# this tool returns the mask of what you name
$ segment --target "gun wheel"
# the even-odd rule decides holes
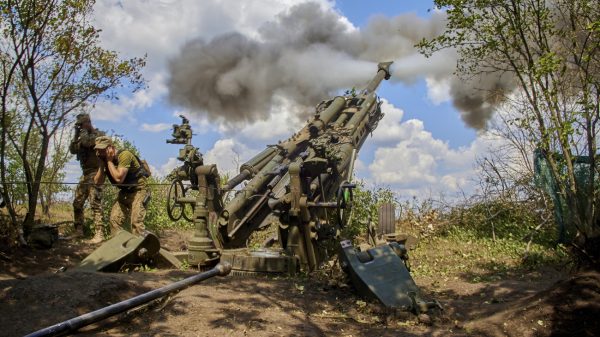
[[[347,224],[349,220],[352,208],[353,198],[353,194],[352,189],[356,186],[347,182],[343,182],[340,186],[338,190],[337,199],[337,219],[339,228],[344,228]]]
[[[167,213],[169,217],[172,221],[177,221],[181,219],[184,214],[185,204],[181,203],[178,199],[185,196],[185,190],[181,181],[179,180],[174,180],[171,184],[168,191],[167,200]]]

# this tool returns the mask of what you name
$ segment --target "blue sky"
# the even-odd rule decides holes
[[[125,57],[147,54],[148,66],[143,70],[149,88],[134,94],[123,92],[117,102],[99,102],[91,112],[95,127],[122,135],[134,142],[158,174],[165,174],[180,163],[175,160],[179,147],[165,142],[170,136],[172,124],[179,123],[178,114],[184,114],[191,119],[195,134],[193,142],[202,152],[207,163],[216,163],[221,171],[232,172],[242,163],[267,145],[288,137],[304,123],[299,118],[306,115],[294,101],[285,97],[273,99],[271,107],[261,118],[232,126],[214,118],[219,112],[208,112],[171,103],[169,95],[170,62],[177,58],[186,43],[197,39],[208,42],[230,32],[237,32],[251,40],[262,41],[266,38],[261,29],[268,22],[272,22],[295,6],[307,2],[302,0],[251,0],[247,1],[223,0],[219,1],[167,0],[156,1],[130,0],[124,2],[113,0],[99,0],[95,8],[96,23],[102,30],[101,39],[105,47],[116,51]],[[422,61],[422,69],[407,61],[414,53],[407,41],[399,41],[406,50],[394,61],[404,64],[403,72],[414,73],[412,78],[384,82],[377,92],[383,100],[386,116],[371,138],[367,139],[356,166],[356,176],[371,186],[391,187],[400,197],[423,196],[439,193],[449,195],[473,188],[474,158],[485,150],[485,144],[474,129],[467,127],[450,101],[447,82],[439,72],[441,62],[446,73],[453,60]],[[434,4],[426,1],[377,0],[369,1],[338,1],[316,0],[323,10],[348,27],[348,31],[368,34],[368,26],[375,20],[385,23],[405,22],[397,16],[412,14],[419,18],[422,25],[427,28],[435,11],[428,11]],[[346,61],[336,64],[337,74],[358,72],[366,60],[342,55]],[[75,161],[68,165],[68,180],[74,180],[79,173]],[[314,62],[306,54],[299,64]],[[374,68],[367,73],[369,77],[376,73]],[[328,74],[310,74],[318,78]],[[375,37],[386,39],[384,34]],[[437,67],[428,65],[437,62]]]
[[[422,78],[412,85],[384,83],[378,91],[379,95],[386,98],[397,106],[403,108],[405,119],[417,118],[424,121],[426,130],[430,131],[435,137],[448,142],[452,147],[467,146],[477,137],[474,129],[466,127],[456,110],[449,101],[434,105],[427,97],[426,81]],[[375,16],[382,16],[391,17],[405,13],[416,13],[419,17],[429,18],[433,9],[433,2],[427,1],[393,0],[383,0],[365,1],[355,0],[353,1],[336,1],[336,8],[353,23],[359,27],[366,25],[369,19]]]

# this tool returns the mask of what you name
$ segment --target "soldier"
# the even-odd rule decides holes
[[[102,186],[106,177],[115,186],[119,188],[117,200],[111,209],[110,220],[112,236],[124,228],[125,221],[129,218],[131,224],[132,232],[138,235],[143,235],[145,230],[144,219],[146,212],[146,203],[149,201],[150,195],[147,188],[147,178],[150,174],[146,169],[139,158],[129,150],[117,150],[114,145],[110,137],[106,136],[96,138],[95,148],[102,164],[98,169],[94,179],[95,183]]]
[[[85,202],[89,197],[89,204],[93,212],[94,220],[94,236],[90,242],[93,243],[98,243],[103,241],[103,228],[101,203],[102,191],[102,187],[94,185],[94,177],[100,165],[100,161],[96,154],[94,147],[96,138],[105,135],[103,131],[93,128],[89,114],[82,113],[77,116],[75,127],[75,133],[69,148],[71,153],[76,155],[81,167],[83,173],[77,186],[73,203],[74,217],[74,225],[77,232],[83,233],[84,215],[84,206]]]

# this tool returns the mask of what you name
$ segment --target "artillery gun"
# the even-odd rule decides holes
[[[350,183],[356,154],[383,116],[380,107],[381,103],[374,92],[382,80],[390,77],[390,62],[379,64],[377,74],[362,91],[324,101],[317,105],[313,118],[300,130],[286,140],[270,146],[241,166],[240,173],[232,178],[221,188],[216,165],[199,165],[194,169],[198,179],[198,196],[195,201],[193,219],[196,229],[194,235],[189,241],[189,263],[203,267],[209,267],[220,259],[231,262],[234,270],[266,272],[278,272],[311,271],[317,268],[326,257],[324,244],[338,237],[340,229],[346,225],[352,204],[352,189],[354,185]],[[277,236],[262,249],[253,251],[244,248],[249,237],[256,229],[275,225]],[[248,182],[228,201],[223,203],[220,192],[233,189],[244,181]],[[180,198],[179,202],[192,201]]]
[[[299,271],[309,272],[315,270],[328,258],[326,245],[339,240],[340,230],[347,225],[353,202],[351,177],[357,153],[382,118],[381,103],[374,91],[384,79],[389,79],[391,62],[379,63],[377,73],[364,89],[358,92],[352,91],[317,104],[314,115],[304,127],[287,139],[265,149],[240,167],[240,172],[221,187],[216,165],[199,165],[195,167],[198,195],[193,202],[195,232],[188,242],[188,263],[201,269],[209,268],[219,261],[231,264],[235,273],[282,273],[293,274]],[[380,220],[379,243],[375,247],[362,251],[355,249],[349,240],[339,241],[338,250],[340,262],[355,286],[363,295],[377,299],[387,306],[415,312],[426,311],[432,307],[440,307],[436,302],[426,302],[420,297],[418,288],[410,276],[407,264],[408,255],[402,237],[394,233],[395,222],[384,224],[381,219],[394,219],[394,211],[389,206]],[[257,249],[247,248],[247,241],[254,232],[265,227],[276,228],[276,236]],[[223,192],[232,190],[245,181],[245,185],[229,200],[224,200]],[[191,198],[179,198],[179,203],[192,203]]]
[[[188,120],[182,116],[182,124],[173,126],[173,138],[166,143],[184,144],[177,158],[184,163],[170,174],[172,181],[168,194],[167,211],[173,220],[184,218],[194,222],[194,234],[188,241],[188,251],[181,254],[188,264],[207,270],[219,262],[230,264],[235,273],[283,273],[292,275],[299,271],[308,272],[315,270],[328,258],[328,246],[339,240],[340,230],[347,225],[353,202],[352,172],[357,153],[382,118],[381,102],[374,92],[382,81],[390,78],[390,62],[379,63],[377,73],[363,90],[350,92],[319,103],[316,107],[314,116],[300,130],[284,141],[269,146],[241,166],[238,174],[222,185],[216,164],[205,165],[199,150],[191,145],[192,131]],[[354,248],[349,240],[338,242],[338,253],[341,266],[349,275],[357,290],[367,297],[378,298],[385,306],[418,312],[440,305],[435,302],[426,302],[420,297],[418,288],[410,276],[407,261],[408,257],[403,239],[393,232],[395,228],[393,208],[387,207],[380,216],[378,241],[373,234],[369,240],[375,247],[363,251]],[[259,248],[249,249],[247,243],[252,234],[267,227],[277,234]],[[128,249],[127,254],[141,255],[138,246]],[[136,240],[148,243],[144,253],[152,247],[150,238]],[[91,261],[88,266],[100,270],[100,263]],[[235,191],[233,198],[224,198],[228,191]],[[195,198],[185,194],[190,190],[196,190]],[[235,190],[244,181],[244,186]]]

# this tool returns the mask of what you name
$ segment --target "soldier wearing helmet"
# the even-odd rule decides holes
[[[89,114],[82,113],[76,116],[75,132],[69,148],[70,152],[76,155],[82,170],[82,175],[77,186],[73,203],[74,217],[74,224],[76,231],[83,233],[84,217],[84,207],[86,200],[89,200],[89,205],[93,213],[93,221],[94,237],[89,241],[92,243],[98,243],[103,241],[103,230],[104,226],[102,216],[101,200],[102,196],[102,187],[95,185],[93,179],[101,163],[96,154],[94,147],[96,138],[105,134],[105,133],[93,127]]]

